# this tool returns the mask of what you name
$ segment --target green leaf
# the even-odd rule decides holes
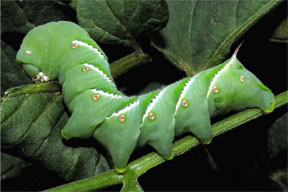
[[[286,18],[282,20],[282,21],[276,28],[273,34],[272,33],[272,38],[270,40],[274,42],[284,43],[288,43],[288,17],[286,17]]]
[[[26,167],[31,165],[31,164],[18,158],[5,153],[1,152],[1,180],[4,179],[8,179],[15,178],[21,175],[22,172]]]
[[[77,18],[81,26],[86,30],[87,30],[92,38],[99,42],[106,43],[120,43],[130,47],[139,48],[134,38],[140,34],[141,34],[159,30],[167,24],[168,16],[168,12],[166,2],[163,0],[152,0],[154,1],[137,0],[133,1],[129,0],[116,1],[112,0],[99,1],[95,0],[90,0],[88,1],[77,1],[76,12],[77,10]]]
[[[72,19],[70,15],[72,15],[72,8],[68,5],[63,3],[59,3],[59,2],[55,0],[43,1],[20,1],[16,2],[15,0],[11,0],[7,1],[2,1],[1,4],[2,17],[1,19],[2,23],[2,27],[1,32],[19,32],[25,34],[30,30],[36,26],[52,21],[63,20],[70,20]]]
[[[272,190],[275,191],[286,191],[288,190],[287,181],[287,166],[286,168],[277,170],[273,172],[270,173],[269,178],[271,180],[272,184],[271,184],[273,188],[272,188],[271,192]]]
[[[280,0],[243,1],[216,1],[194,0],[177,1],[173,0],[168,0],[169,20],[167,26],[157,34],[153,36],[155,38],[154,43],[155,47],[163,53],[170,61],[189,75],[193,75],[199,72],[218,64],[225,59],[225,56],[229,53],[231,45],[246,31],[261,17],[278,4]]]
[[[1,20],[2,24],[1,27],[1,32],[15,32],[26,33],[34,27],[28,21],[23,11],[16,2],[17,1],[12,0],[10,1],[2,1],[1,4],[1,13],[2,17]]]
[[[50,0],[48,1],[24,1],[21,5],[22,8],[28,20],[36,26],[47,23],[53,21],[66,20],[70,20],[75,19],[71,17],[73,10],[69,5],[56,0]]]
[[[288,140],[287,136],[288,134],[287,128],[288,122],[288,113],[285,113],[285,114],[276,120],[272,125],[268,131],[268,136],[267,134],[268,142],[268,147],[269,153],[273,159],[274,156],[275,157],[286,150],[287,152]]]
[[[16,52],[13,50],[14,49],[2,41],[1,42],[1,90],[1,94],[2,96],[3,92],[9,88],[17,86],[26,84],[31,83],[31,82],[30,78],[26,75],[24,71],[21,67],[21,65],[17,64],[15,60],[16,56]]]
[[[55,172],[65,179],[70,180],[75,180],[99,174],[108,170],[109,166],[105,158],[97,152],[94,147],[85,147],[81,145],[77,146],[70,146],[69,142],[64,142],[61,136],[61,131],[65,125],[69,117],[65,110],[61,94],[54,91],[59,89],[58,85],[52,82],[47,83],[27,85],[12,89],[7,91],[7,95],[3,98],[1,108],[1,150],[26,160],[35,162],[40,164],[47,169]]]

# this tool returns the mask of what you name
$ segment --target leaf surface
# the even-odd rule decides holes
[[[287,137],[288,131],[287,132],[288,118],[288,113],[285,113],[285,114],[278,118],[272,125],[269,129],[268,132],[267,136],[268,142],[268,148],[271,158],[274,158],[282,152],[283,152],[287,151],[288,141]]]
[[[2,1],[1,3],[2,19],[1,17],[2,25],[1,32],[17,32],[25,34],[36,26],[47,23],[48,22],[60,20],[70,20],[74,18],[70,18],[69,13],[71,14],[72,8],[68,4],[60,3],[60,1],[53,0],[45,1],[20,1],[10,0],[8,1]]]
[[[21,85],[27,84],[32,82],[28,76],[26,75],[24,71],[19,64],[17,64],[15,60],[16,56],[16,54],[15,50],[7,44],[5,42],[1,41],[1,89],[1,95],[9,88]]]
[[[246,31],[261,17],[278,4],[281,1],[275,0],[247,1],[236,0],[230,1],[217,1],[195,0],[186,0],[182,1],[168,0],[169,20],[167,26],[157,34],[153,35],[154,41],[154,46],[164,54],[170,61],[189,75],[193,75],[199,72],[218,64],[225,59],[230,50],[231,45]]]
[[[288,44],[288,17],[287,17],[281,21],[281,22],[275,29],[270,40],[274,42],[284,43]]]
[[[2,1],[1,4],[1,15],[2,15],[1,19],[2,25],[1,32],[17,32],[26,33],[34,27],[28,21],[23,11],[16,2],[17,1],[12,0],[10,1]]]
[[[77,1],[76,12],[77,10],[77,18],[81,26],[86,30],[87,30],[92,38],[99,42],[106,43],[117,43],[136,48],[138,47],[135,37],[142,33],[146,33],[158,30],[166,25],[168,18],[168,14],[166,2],[163,0],[156,0],[150,1],[138,0],[134,1],[128,0],[117,1],[113,0],[104,0],[98,1],[94,0],[90,1]]]
[[[67,142],[62,139],[61,132],[69,117],[68,113],[65,110],[62,98],[57,84],[52,82],[47,83],[33,84],[19,87],[6,91],[6,96],[3,98],[1,108],[1,150],[31,162],[35,162],[40,164],[47,169],[55,172],[65,179],[70,180],[75,180],[99,174],[108,170],[109,166],[105,158],[97,152],[93,146],[85,146],[82,144],[77,145]]]
[[[7,179],[11,179],[19,177],[22,173],[25,168],[31,166],[31,164],[24,161],[16,157],[9,155],[5,153],[1,152],[1,180]]]

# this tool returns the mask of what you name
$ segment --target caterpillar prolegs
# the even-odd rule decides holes
[[[160,90],[137,96],[126,96],[117,89],[112,78],[107,57],[97,44],[91,39],[86,31],[72,22],[59,21],[39,26],[30,31],[23,40],[21,47],[17,54],[17,61],[23,64],[25,71],[33,78],[39,81],[45,81],[58,79],[61,85],[65,103],[71,112],[71,117],[62,131],[62,136],[67,139],[72,138],[84,138],[93,137],[105,147],[111,156],[115,169],[120,173],[125,171],[130,156],[136,147],[140,147],[149,144],[165,159],[173,158],[172,143],[175,136],[189,131],[204,143],[209,143],[211,139],[211,128],[210,117],[234,110],[238,111],[246,108],[257,107],[266,112],[271,112],[274,108],[274,95],[267,87],[242,65],[236,57],[236,53],[228,60],[217,66],[197,74],[191,78],[187,77]]]

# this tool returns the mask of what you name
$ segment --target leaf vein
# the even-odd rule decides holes
[[[12,113],[9,117],[2,121],[1,124],[2,124],[8,120],[10,118],[20,109],[23,104],[27,102],[27,99],[31,96],[28,94],[25,98],[24,100],[23,98],[23,102],[19,105],[18,106]]]
[[[43,109],[45,110],[42,110],[38,117],[30,124],[27,130],[20,139],[13,144],[12,143],[12,147],[14,145],[16,145],[22,142],[26,137],[35,123],[35,121],[36,123],[43,114],[49,107],[49,105],[50,105],[56,100],[57,96],[53,98],[52,98],[50,102],[46,104],[45,108]],[[8,147],[10,147],[9,145]]]
[[[123,28],[127,35],[128,34],[130,37],[131,38],[130,34],[126,27],[115,14],[112,10],[109,4],[108,2],[107,4],[107,0],[106,1],[106,3],[109,8],[110,11],[117,20],[122,28]]]
[[[278,1],[273,1],[268,3],[260,9],[255,14],[248,19],[241,25],[229,34],[225,39],[220,45],[219,47],[210,58],[207,63],[202,69],[203,70],[207,69],[208,68],[212,65],[213,65],[213,61],[217,56],[224,48],[224,47],[228,46],[231,40],[233,40],[233,37],[239,35],[243,32],[245,31],[245,29],[257,19],[259,19],[258,15],[259,16],[264,12],[271,7],[271,5],[278,3]]]
[[[50,132],[46,137],[47,138],[43,139],[43,141],[40,145],[38,149],[36,150],[34,154],[31,155],[31,157],[33,157],[37,154],[44,144],[48,139],[57,125],[58,124],[60,120],[63,116],[65,113],[64,113],[59,117],[58,117],[57,121],[54,123]]]

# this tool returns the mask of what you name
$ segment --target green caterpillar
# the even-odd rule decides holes
[[[147,144],[151,146],[165,159],[173,159],[172,144],[175,135],[189,132],[193,134],[204,143],[211,143],[211,128],[210,117],[232,111],[237,111],[247,108],[257,107],[267,113],[274,110],[274,96],[271,90],[267,87],[242,65],[236,57],[238,49],[230,59],[217,66],[202,72],[191,78],[187,77],[162,89],[143,95],[129,97],[118,91],[113,81],[110,71],[107,57],[97,44],[91,39],[86,31],[77,25],[70,22],[53,22],[37,27],[29,32],[24,39],[20,49],[17,54],[17,61],[23,64],[25,71],[33,78],[39,82],[58,79],[61,85],[65,103],[72,114],[69,120],[62,131],[62,136],[67,139],[72,138],[84,138],[93,137],[105,147],[111,156],[115,168],[120,174],[125,171],[129,158],[134,149]]]

